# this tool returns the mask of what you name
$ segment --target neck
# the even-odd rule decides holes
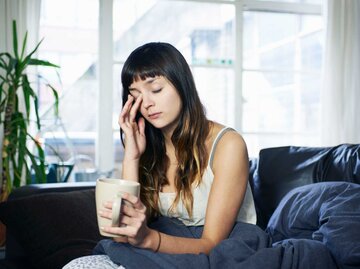
[[[172,142],[171,139],[165,139],[166,154],[169,160],[169,163],[173,165],[178,163],[176,156],[175,149],[175,147]]]
[[[172,135],[174,130],[170,129],[167,128],[166,130],[165,128],[161,130],[165,140],[165,143],[168,144],[168,143],[172,144],[171,139]]]

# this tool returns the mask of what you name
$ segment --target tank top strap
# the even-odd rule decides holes
[[[212,168],[213,161],[214,155],[215,150],[218,143],[223,135],[228,131],[236,131],[233,128],[229,127],[223,127],[225,128],[221,129],[214,140],[212,147],[210,152],[209,163],[210,168]]]

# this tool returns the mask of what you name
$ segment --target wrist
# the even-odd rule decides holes
[[[135,181],[139,181],[139,161],[133,160],[132,161],[124,159],[122,163],[122,172],[121,174],[122,178]]]
[[[139,164],[140,160],[140,158],[135,158],[127,157],[125,153],[123,160],[123,164]]]
[[[161,244],[161,237],[160,232],[156,231],[158,230],[149,229],[149,233],[144,242],[144,248],[146,248],[153,251],[154,252],[158,252],[159,249]]]

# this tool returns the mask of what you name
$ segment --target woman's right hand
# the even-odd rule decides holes
[[[132,161],[135,160],[139,160],[141,156],[144,152],[146,147],[145,126],[145,121],[143,117],[138,118],[140,119],[136,123],[136,115],[139,110],[142,100],[142,95],[140,95],[135,99],[132,95],[128,95],[128,100],[124,105],[122,110],[120,114],[118,122],[125,135],[125,147],[124,160]]]

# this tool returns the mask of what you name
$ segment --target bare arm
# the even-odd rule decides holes
[[[204,229],[203,233],[203,237],[212,239],[215,244],[228,237],[233,227],[244,198],[247,186],[249,167],[249,163],[247,150],[245,142],[241,136],[235,132],[227,132],[219,142],[215,153],[213,165],[214,179],[209,197]]]

